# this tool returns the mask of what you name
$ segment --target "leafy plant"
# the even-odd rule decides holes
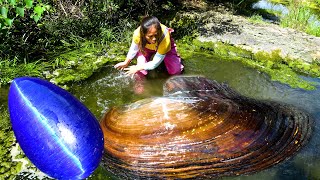
[[[15,23],[20,23],[20,19],[25,18],[27,14],[31,18],[36,22],[38,22],[41,18],[42,17],[44,12],[49,10],[50,6],[45,4],[40,0],[36,2],[32,0],[1,0],[0,3],[0,13],[1,11],[0,18],[0,29],[6,29],[11,28],[14,24]]]
[[[41,35],[40,30],[41,25],[40,20],[44,17],[45,13],[50,10],[50,6],[44,3],[40,0],[36,1],[32,0],[0,0],[0,58],[14,58],[16,57],[23,62],[23,59],[29,59],[29,56],[33,56],[33,54],[41,54],[42,52],[39,47],[44,40],[43,35]]]
[[[178,15],[170,22],[169,26],[173,28],[177,33],[172,34],[174,35],[176,39],[180,39],[183,37],[187,37],[191,38],[188,40],[190,40],[194,39],[197,35],[198,29],[199,28],[197,22],[195,18],[190,15]]]

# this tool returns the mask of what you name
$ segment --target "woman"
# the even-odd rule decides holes
[[[133,40],[125,61],[119,63],[114,66],[116,69],[123,70],[127,70],[126,74],[131,75],[137,74],[145,76],[148,72],[148,70],[152,70],[156,68],[163,62],[169,75],[176,75],[181,73],[183,69],[183,65],[181,63],[181,59],[177,52],[176,45],[173,40],[171,36],[172,29],[171,29],[160,23],[156,17],[150,16],[143,19],[140,26],[135,30],[133,36]],[[137,56],[137,65],[129,66],[130,62]]]

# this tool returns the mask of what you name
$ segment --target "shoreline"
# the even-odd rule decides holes
[[[309,64],[314,63],[320,63],[320,38],[312,35],[289,28],[284,28],[275,23],[265,22],[254,22],[250,21],[250,17],[246,17],[241,15],[238,15],[231,9],[222,5],[216,5],[204,4],[195,11],[191,10],[180,13],[182,14],[197,19],[201,21],[199,29],[200,31],[197,40],[204,42],[221,42],[255,53],[263,51],[270,54],[273,51],[279,51],[282,58],[297,59]]]

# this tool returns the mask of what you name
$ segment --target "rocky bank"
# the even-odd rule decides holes
[[[254,52],[263,51],[270,52],[276,50],[280,50],[281,57],[287,57],[295,59],[300,59],[308,63],[315,61],[320,62],[320,37],[313,36],[290,28],[283,28],[275,23],[263,23],[250,21],[248,17],[237,15],[231,10],[224,6],[220,5],[211,6],[207,4],[200,4],[202,10],[196,11],[186,15],[194,16],[201,21],[200,32],[198,39],[201,41],[211,41],[215,42],[219,41],[233,45]]]

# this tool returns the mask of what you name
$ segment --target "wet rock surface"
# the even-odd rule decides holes
[[[200,36],[197,38],[201,41],[211,41],[215,42],[219,41],[240,47],[244,49],[252,51],[254,53],[261,51],[271,52],[275,50],[280,50],[281,57],[287,57],[295,59],[300,59],[308,63],[315,61],[320,61],[320,37],[313,36],[290,28],[283,28],[274,23],[257,23],[249,21],[249,17],[237,15],[223,6],[212,6],[211,9],[205,11],[193,12],[193,16],[201,20],[200,31]]]

